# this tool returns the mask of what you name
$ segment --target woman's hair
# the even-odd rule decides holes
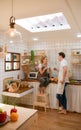
[[[41,57],[41,63],[43,63],[43,60],[48,57],[45,55]]]

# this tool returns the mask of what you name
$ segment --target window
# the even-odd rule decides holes
[[[5,63],[5,71],[11,71],[20,70],[20,53],[15,53],[9,52],[6,54]]]

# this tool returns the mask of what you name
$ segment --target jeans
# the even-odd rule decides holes
[[[56,98],[58,99],[60,104],[62,105],[64,109],[67,109],[67,104],[66,91],[66,87],[68,83],[65,83],[64,88],[63,94],[56,94]]]

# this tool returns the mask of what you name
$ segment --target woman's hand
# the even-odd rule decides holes
[[[50,68],[47,68],[47,72],[49,73],[50,72]]]
[[[56,68],[54,68],[54,71],[58,71],[58,69]]]
[[[44,71],[48,69],[46,66],[44,69]]]

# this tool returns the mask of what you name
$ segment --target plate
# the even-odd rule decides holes
[[[0,122],[0,126],[4,125],[11,120],[10,119],[10,118],[7,114],[7,117],[5,121],[1,123]]]

